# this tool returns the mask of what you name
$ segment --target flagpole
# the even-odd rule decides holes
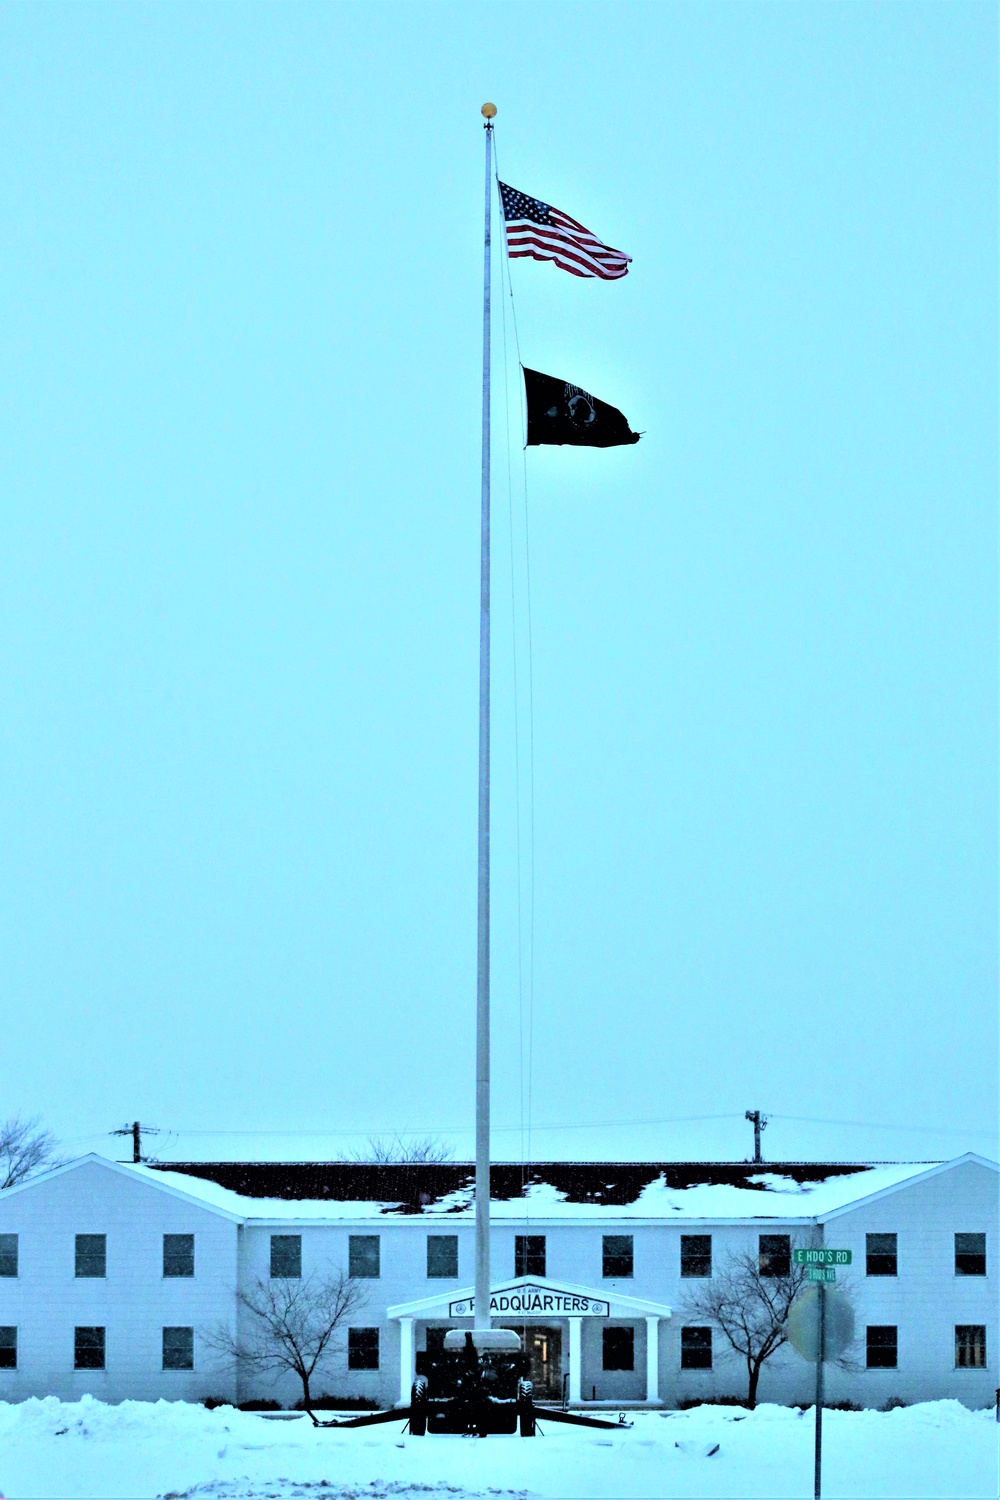
[[[482,418],[480,663],[479,683],[478,858],[477,955],[475,1235],[474,1329],[491,1328],[490,1303],[490,458],[491,454],[490,429],[490,344],[492,137],[496,106],[487,103],[480,110],[485,120],[485,194]]]

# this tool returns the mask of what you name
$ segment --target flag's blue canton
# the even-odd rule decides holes
[[[541,224],[551,223],[550,216],[551,206],[527,195],[504,184],[500,184],[504,215],[506,221],[525,219]]]

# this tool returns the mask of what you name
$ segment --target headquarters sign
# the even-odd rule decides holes
[[[494,1291],[490,1299],[490,1315],[511,1316],[543,1315],[558,1316],[587,1316],[610,1317],[610,1306],[608,1302],[578,1293],[528,1284],[508,1290]],[[465,1298],[449,1304],[449,1317],[465,1317],[474,1315],[473,1298]]]

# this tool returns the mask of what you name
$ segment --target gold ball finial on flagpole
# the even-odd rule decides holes
[[[497,115],[497,107],[492,103],[486,102],[481,108],[481,113],[486,120],[490,121]]]

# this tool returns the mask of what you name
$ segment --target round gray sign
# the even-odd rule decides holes
[[[788,1320],[788,1338],[793,1348],[803,1357],[812,1362],[817,1362],[819,1355],[819,1286],[811,1285],[803,1289],[792,1303]],[[854,1316],[852,1307],[846,1296],[834,1288],[826,1288],[825,1293],[824,1343],[824,1358],[829,1360],[838,1358],[854,1340]]]

